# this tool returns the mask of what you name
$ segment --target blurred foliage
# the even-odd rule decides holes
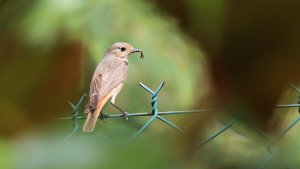
[[[234,113],[248,123],[251,123],[265,130],[271,131],[275,131],[278,121],[271,123],[273,112],[273,106],[279,99],[289,82],[295,82],[299,81],[299,73],[298,64],[300,60],[298,43],[300,38],[300,25],[298,21],[300,14],[299,8],[300,2],[295,0],[281,1],[267,0],[261,1],[257,0],[246,2],[235,0],[224,1],[194,0],[178,0],[176,4],[170,0],[162,1],[156,0],[157,6],[177,18],[182,29],[195,40],[207,55],[209,70],[215,91],[215,96],[219,102],[229,108],[234,107]]]
[[[1,112],[11,112],[9,116],[5,113],[1,113],[3,121],[14,121],[9,119],[17,119],[17,124],[1,123],[5,129],[0,132],[8,134],[17,132],[25,126],[41,122],[50,118],[65,115],[67,108],[66,100],[74,98],[83,93],[88,93],[88,88],[93,71],[110,44],[116,41],[127,41],[139,48],[143,49],[146,56],[145,60],[140,61],[136,56],[130,56],[130,65],[129,76],[124,88],[116,101],[129,112],[145,111],[150,109],[147,93],[139,88],[138,81],[154,87],[162,81],[167,81],[167,86],[160,96],[165,103],[160,109],[181,109],[193,106],[196,99],[204,95],[193,92],[199,81],[203,81],[204,74],[198,62],[201,58],[201,53],[188,38],[180,34],[174,21],[167,22],[155,13],[155,9],[145,3],[137,1],[120,2],[116,1],[93,1],[89,2],[74,0],[69,0],[62,2],[56,0],[52,1],[42,0],[33,2],[27,10],[23,9],[23,15],[12,19],[2,31],[7,32],[1,40],[2,45],[1,81],[6,82],[1,84],[0,90],[2,103]],[[6,1],[3,6],[8,8],[21,3]],[[108,106],[108,112],[116,111]],[[2,20],[6,19],[11,15],[4,15]]]
[[[281,110],[274,111],[273,107],[277,102],[294,103],[298,96],[286,88],[289,81],[298,82],[299,44],[300,32],[298,19],[300,2],[294,0],[280,1],[273,0],[244,2],[236,0],[223,1],[193,0],[162,1],[116,0],[93,0],[89,1],[71,0],[0,0],[0,156],[0,168],[32,169],[77,168],[165,168],[222,168],[258,168],[270,155],[265,147],[271,143],[250,127],[254,127],[274,138],[298,116],[295,109]],[[168,119],[175,122],[187,132],[183,135],[179,135],[172,129],[156,120],[133,144],[127,144],[127,139],[141,127],[149,117],[132,118],[127,122],[122,119],[110,119],[106,122],[98,122],[97,132],[114,140],[109,143],[95,135],[79,133],[66,142],[60,142],[70,131],[71,121],[52,122],[56,117],[70,116],[70,108],[66,100],[74,101],[81,95],[88,92],[90,80],[94,70],[109,45],[116,41],[126,41],[143,50],[145,54],[145,60],[139,60],[136,54],[129,57],[129,75],[124,87],[115,102],[128,112],[141,112],[150,111],[150,95],[138,85],[140,81],[154,89],[163,81],[167,81],[159,96],[159,110],[181,110],[210,106],[227,110],[217,114],[208,114],[179,116],[169,116]],[[267,168],[300,168],[299,151],[295,151],[299,147],[298,124],[275,146],[277,151]],[[205,139],[232,120],[232,113],[241,120],[194,154],[195,148],[195,139]],[[103,109],[106,114],[115,113],[115,109],[108,105]]]

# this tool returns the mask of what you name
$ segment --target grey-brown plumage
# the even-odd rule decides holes
[[[124,42],[116,42],[107,50],[105,55],[101,62],[98,65],[94,73],[90,86],[90,91],[89,96],[90,98],[85,110],[88,114],[87,118],[83,127],[83,132],[92,132],[103,107],[108,100],[111,99],[112,106],[113,105],[124,113],[120,108],[115,105],[115,99],[118,94],[123,86],[123,84],[126,79],[128,72],[128,55],[135,52],[141,52],[141,58],[144,58],[142,51],[133,47],[133,46],[128,43]]]
[[[121,83],[123,83],[127,76],[128,70],[128,64],[124,61],[122,61],[113,56],[108,56],[103,59],[97,67],[93,77],[92,80],[90,87],[90,100],[88,110],[89,111],[96,109],[99,100],[103,99],[103,97],[107,95],[115,88]]]

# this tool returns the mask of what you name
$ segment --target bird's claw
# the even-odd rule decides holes
[[[129,113],[127,112],[123,112],[126,122],[128,119],[128,117]]]
[[[108,116],[108,115],[105,114],[101,112],[100,115],[100,120],[103,120],[105,122]]]

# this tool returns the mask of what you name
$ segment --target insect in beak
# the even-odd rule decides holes
[[[141,53],[140,58],[142,58],[143,60],[144,56],[143,51],[139,49],[134,48],[131,52],[131,53],[135,53],[140,52]]]

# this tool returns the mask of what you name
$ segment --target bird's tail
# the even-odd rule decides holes
[[[104,105],[104,101],[100,101],[98,104],[98,105],[95,111],[91,111],[89,112],[86,120],[83,127],[83,132],[92,132],[94,129],[96,125],[98,117],[99,116]]]

